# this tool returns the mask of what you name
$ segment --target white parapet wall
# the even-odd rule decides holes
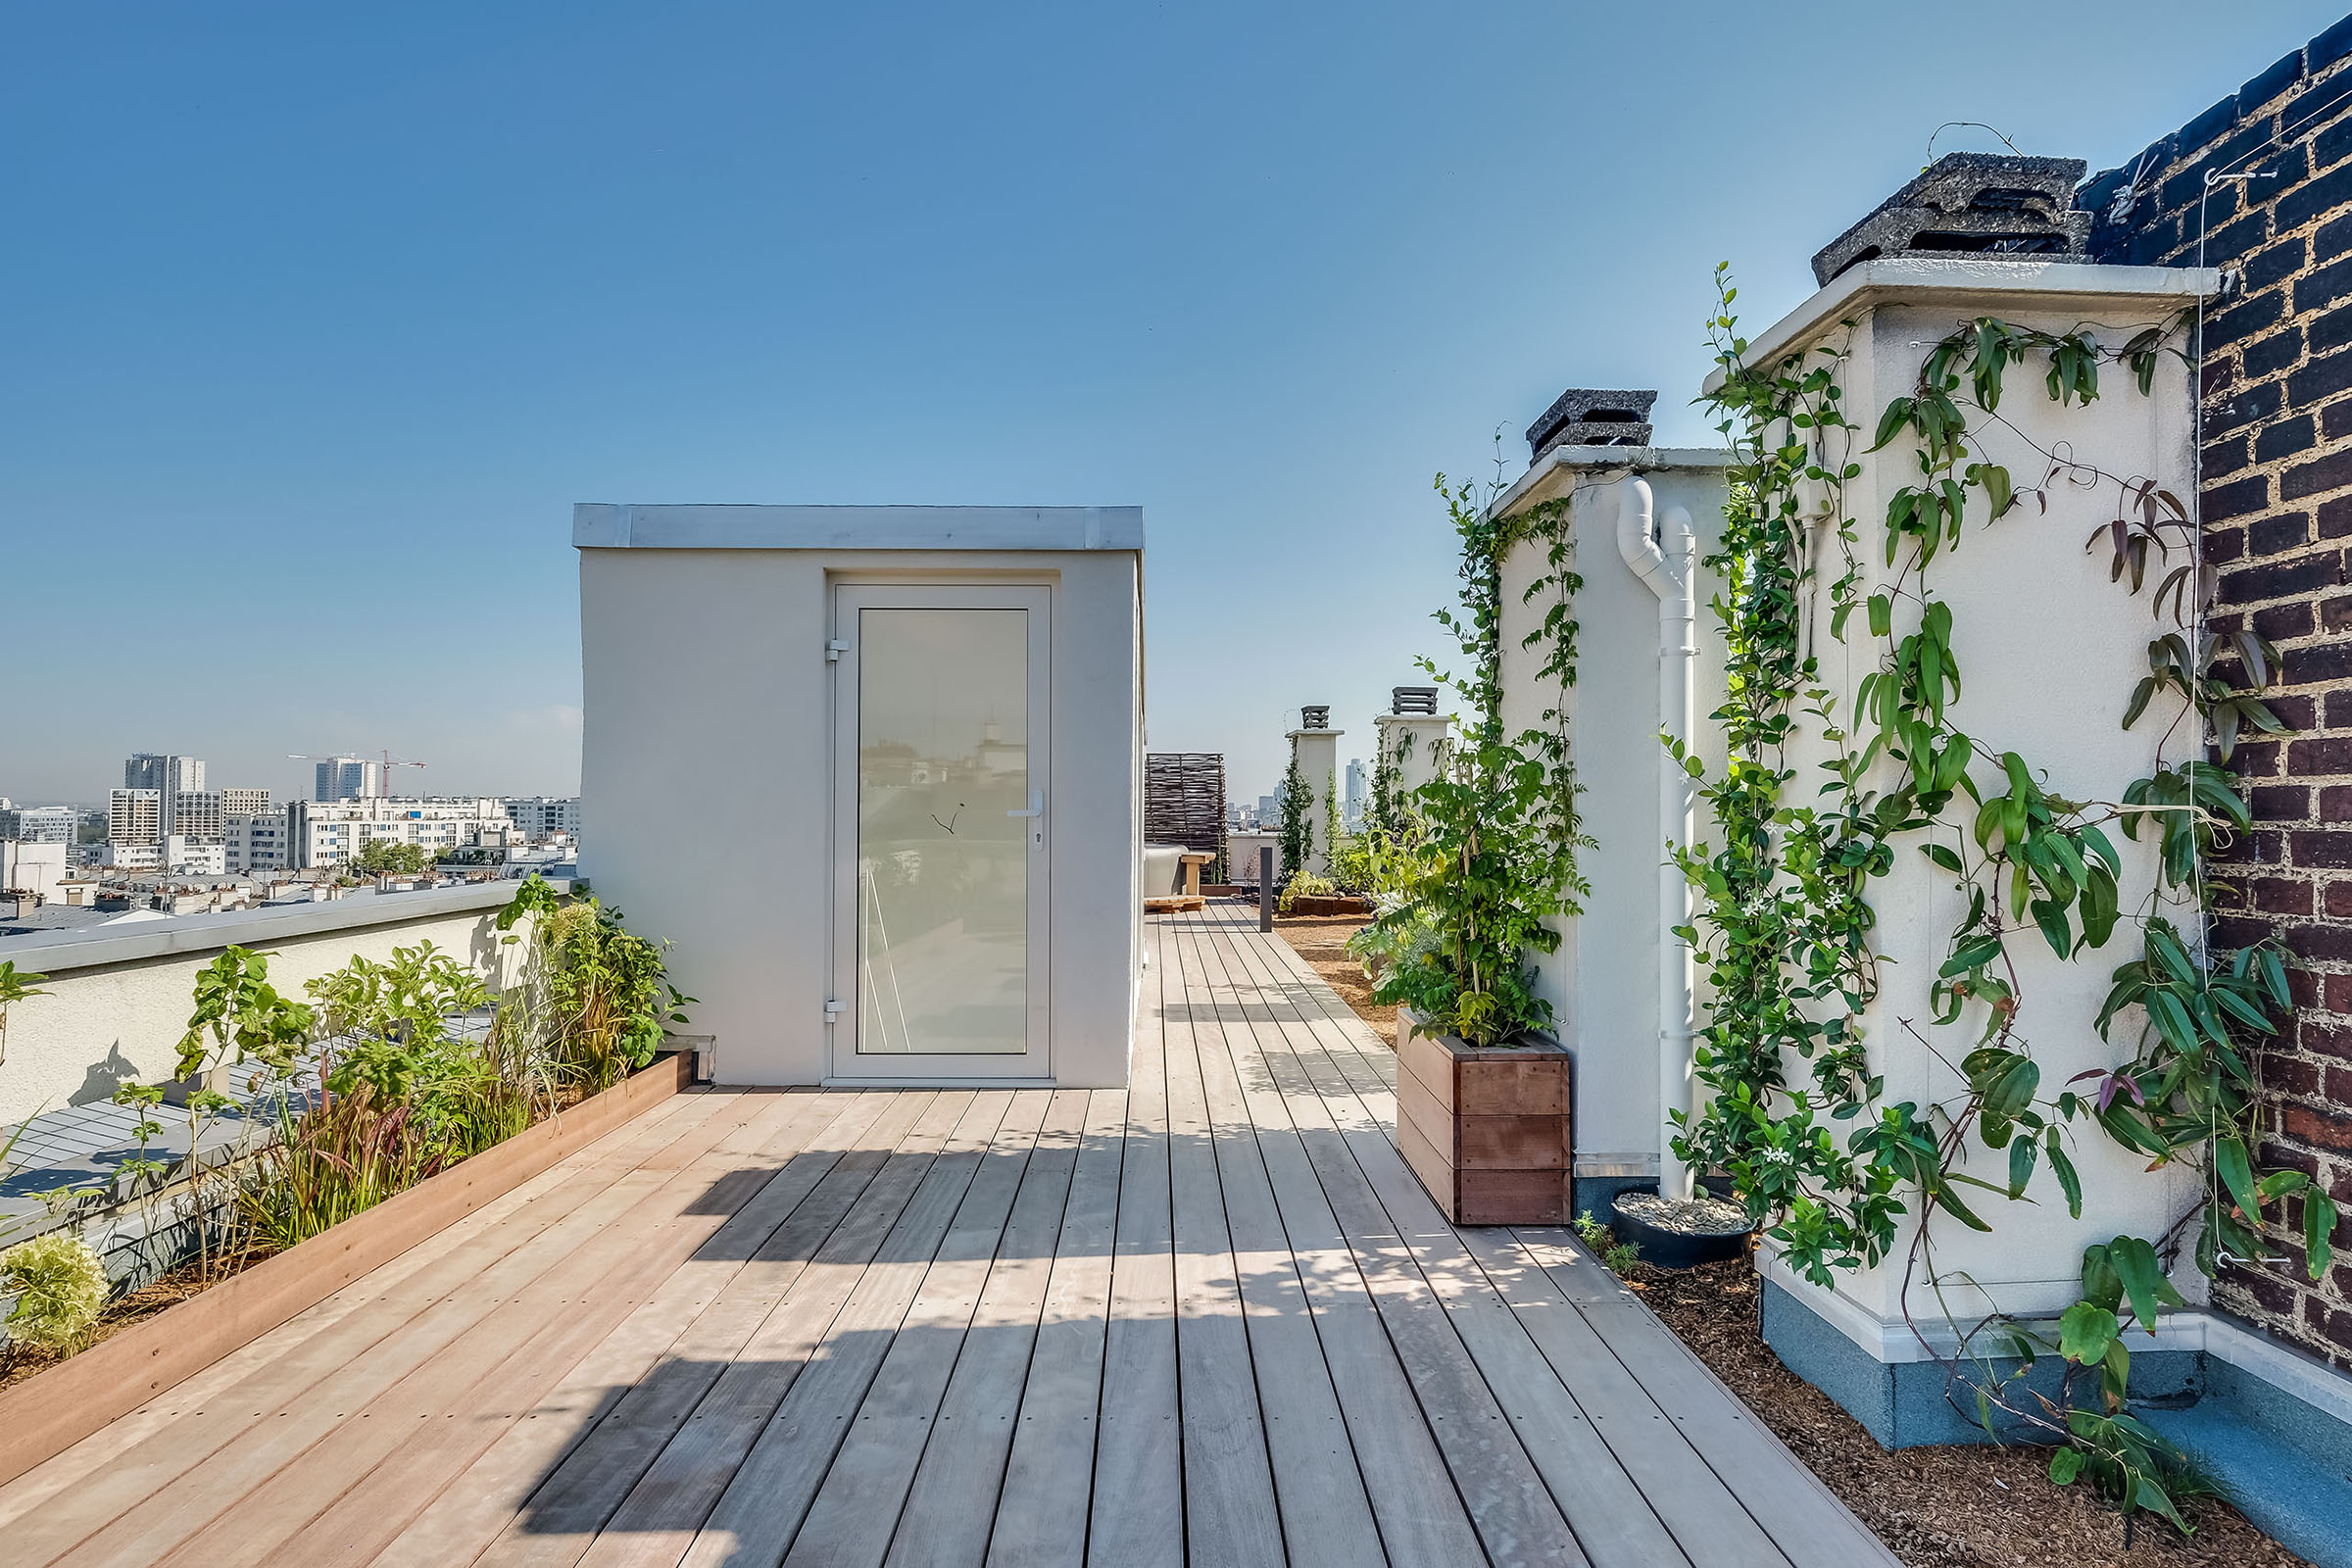
[[[2197,487],[2191,369],[2168,353],[2143,397],[2121,367],[2107,366],[2095,403],[2061,407],[2044,394],[2042,356],[2012,366],[1995,419],[1963,403],[1980,455],[2007,466],[2019,490],[2042,490],[1988,525],[1982,497],[1972,490],[1964,537],[1930,567],[1932,592],[1951,609],[1962,692],[1949,717],[1977,746],[1973,774],[1995,794],[2007,788],[1984,754],[2020,753],[2050,793],[2078,801],[2111,801],[2157,767],[2157,748],[2179,706],[2163,696],[2131,731],[2118,722],[2147,663],[2147,643],[2173,623],[2152,618],[2150,597],[2110,581],[2109,551],[2084,541],[2119,514],[2118,485],[2061,473],[2043,484],[2049,451],[2187,498]],[[2085,329],[2110,349],[2174,318],[2219,280],[2214,272],[1971,258],[1880,260],[1851,269],[1752,343],[1747,363],[1761,368],[1817,345],[1846,344],[1842,408],[1861,430],[1844,506],[1857,524],[1863,599],[1890,581],[1883,524],[1891,497],[1920,473],[1907,433],[1876,454],[1863,452],[1887,402],[1913,391],[1923,359],[1940,338],[1982,316],[2060,334]],[[2120,1234],[2160,1237],[2198,1200],[2199,1173],[2178,1164],[2156,1172],[2085,1122],[2071,1143],[2083,1186],[2082,1218],[2074,1220],[2045,1171],[2023,1202],[1983,1194],[1984,1235],[1937,1212],[1929,1226],[1942,1297],[1901,1251],[1884,1265],[1839,1275],[1837,1304],[1815,1303],[1852,1339],[1897,1344],[1898,1335],[1856,1335],[1853,1324],[2055,1313],[2079,1298],[2082,1249]],[[1868,884],[1885,989],[1862,1019],[1873,1070],[1884,1075],[1883,1103],[1957,1102],[1967,1092],[1958,1064],[1979,1040],[1984,1016],[1975,1004],[1949,1028],[1934,1024],[1928,993],[1967,908],[1952,877],[1925,859],[1916,834],[1899,838],[1891,872]],[[2128,1014],[2113,1045],[2092,1028],[2116,966],[2139,954],[2137,923],[2156,880],[2153,834],[2109,833],[2124,857],[2120,924],[2107,947],[2063,962],[2038,939],[2012,941],[2024,1045],[2038,1063],[2045,1097],[2082,1071],[2107,1068],[2130,1055],[2138,1015]],[[1841,567],[1826,559],[1802,631],[1839,716],[1854,712],[1856,689],[1882,655],[1857,610],[1841,641],[1833,635],[1827,581]],[[1815,721],[1804,721],[1787,760],[1796,781],[1816,780],[1832,750]],[[2006,1156],[1970,1141],[1959,1169],[2005,1184]],[[1963,796],[1934,836],[1957,851],[1970,811]],[[1896,636],[1917,630],[1920,605],[1906,597],[1893,610]],[[1784,1271],[1776,1276],[1800,1303],[1822,1293]],[[1882,760],[1868,788],[1887,789],[1901,764]],[[2177,1283],[2197,1301],[2204,1280],[2185,1268]],[[1837,541],[1816,529],[1825,558]]]
[[[503,881],[402,894],[366,896],[231,912],[101,926],[0,941],[0,955],[24,972],[43,974],[38,995],[17,1004],[8,1012],[7,1060],[0,1068],[0,1127],[41,1111],[103,1099],[122,1081],[160,1082],[172,1076],[198,972],[232,945],[270,954],[269,978],[281,994],[304,1001],[303,983],[342,967],[356,956],[385,961],[395,950],[429,941],[496,982],[518,960],[519,947],[502,944],[494,919],[518,885]]]
[[[1568,497],[1573,568],[1584,580],[1572,606],[1579,627],[1576,682],[1565,690],[1539,675],[1549,650],[1523,646],[1552,606],[1548,594],[1527,602],[1528,587],[1547,571],[1548,543],[1526,539],[1510,549],[1501,565],[1502,718],[1512,734],[1543,724],[1547,709],[1563,710],[1583,792],[1579,805],[1593,844],[1579,860],[1591,888],[1582,915],[1560,919],[1561,946],[1535,959],[1541,993],[1554,1007],[1558,1038],[1575,1054],[1574,1164],[1579,1205],[1604,1207],[1610,1190],[1657,1181],[1661,1142],[1659,968],[1665,920],[1659,908],[1658,867],[1668,857],[1658,805],[1660,768],[1672,766],[1659,739],[1660,601],[1621,559],[1617,542],[1618,512],[1627,481],[1640,476],[1651,487],[1657,516],[1681,507],[1691,517],[1700,557],[1715,549],[1724,517],[1726,454],[1715,450],[1571,446],[1552,449],[1495,504],[1499,513],[1526,512]],[[1719,584],[1702,568],[1696,587],[1699,656],[1696,664],[1700,751],[1713,768],[1721,762],[1721,736],[1703,717],[1724,702],[1723,642],[1708,606]]]

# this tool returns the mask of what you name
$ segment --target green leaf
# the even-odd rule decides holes
[[[2332,1257],[2331,1234],[2337,1222],[2337,1207],[2330,1196],[2314,1186],[2304,1197],[2304,1232],[2309,1277],[2315,1281],[2323,1277]]]
[[[2070,1216],[2076,1219],[2081,1219],[2082,1191],[2079,1174],[2060,1144],[2057,1127],[2051,1127],[2046,1146],[2050,1164],[2066,1199]]]
[[[2009,1152],[2009,1191],[2012,1199],[2022,1198],[2032,1176],[2040,1147],[2033,1138],[2017,1138],[2011,1143]]]
[[[2007,469],[1999,465],[1980,464],[1980,479],[1985,489],[1990,507],[1990,514],[1993,519],[1999,519],[2015,502],[2011,477]]]
[[[2075,1481],[2084,1469],[2086,1457],[2081,1449],[2070,1446],[2053,1448],[2049,1466],[2049,1478],[2055,1485],[2066,1486]]]
[[[1887,595],[1872,595],[1867,603],[1868,618],[1871,634],[1876,637],[1886,637],[1891,634],[1891,606]]]
[[[1914,408],[1913,399],[1900,396],[1889,403],[1882,416],[1871,452],[1884,448],[1911,420]]]
[[[2160,1304],[2180,1305],[2183,1300],[2166,1278],[2150,1243],[2138,1238],[2120,1236],[2108,1244],[2108,1259],[2129,1298],[2134,1319],[2144,1329],[2154,1329]]]
[[[2070,1360],[2087,1366],[2102,1363],[2121,1327],[2115,1313],[2084,1299],[2065,1309],[2060,1321],[2060,1353]]]
[[[2216,1170],[2249,1224],[2259,1224],[2260,1202],[2244,1143],[2234,1136],[2215,1139],[2213,1156]]]

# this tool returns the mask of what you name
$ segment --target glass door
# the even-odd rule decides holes
[[[829,1007],[831,1077],[947,1079],[1045,1077],[1049,609],[1047,587],[837,586],[835,993]]]

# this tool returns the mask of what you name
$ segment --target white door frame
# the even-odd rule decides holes
[[[834,651],[832,837],[831,998],[827,1004],[826,1083],[849,1086],[919,1083],[943,1085],[1043,1084],[1051,1081],[1050,966],[1053,747],[1051,675],[1053,589],[1045,584],[991,582],[893,582],[869,580],[835,581],[830,586]],[[933,609],[1021,610],[1027,612],[1028,688],[1027,743],[1031,796],[1027,927],[1027,1050],[1020,1054],[858,1054],[858,866],[859,615],[863,609]]]

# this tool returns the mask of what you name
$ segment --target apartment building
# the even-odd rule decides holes
[[[155,792],[159,798],[159,833],[166,834],[178,831],[175,812],[178,799],[184,794],[200,794],[206,790],[207,763],[201,759],[168,754],[134,754],[124,763],[124,790]]]
[[[414,844],[432,855],[476,845],[486,833],[497,835],[510,827],[502,802],[494,798],[459,797],[374,798],[326,802],[293,802],[286,808],[286,851],[292,870],[331,866],[353,859],[370,843]]]
[[[289,830],[285,813],[260,813],[233,815],[226,818],[222,837],[223,868],[229,875],[289,868]]]
[[[165,830],[163,815],[163,792],[154,788],[126,787],[111,791],[109,799],[109,841],[113,846],[160,849]]]
[[[271,812],[271,792],[265,788],[225,788],[219,792],[222,820],[243,817],[265,816]]]
[[[382,761],[357,757],[337,757],[318,760],[315,772],[314,801],[324,803],[381,798],[385,788],[384,767]]]
[[[580,802],[578,798],[540,797],[505,798],[501,803],[507,815],[526,839],[533,842],[564,835],[577,837],[580,829]]]
[[[77,813],[74,808],[66,806],[47,807],[16,807],[0,808],[0,841],[29,843],[70,845],[74,840]]]

